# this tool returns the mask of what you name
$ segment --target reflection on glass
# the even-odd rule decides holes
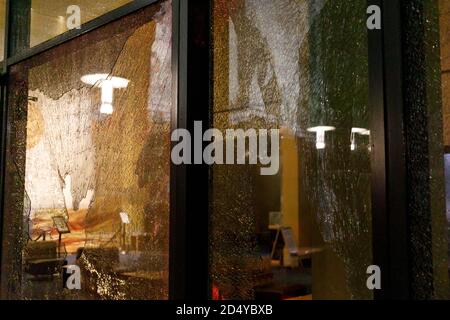
[[[100,113],[105,114],[112,114],[114,110],[113,105],[113,101],[114,89],[119,89],[128,88],[129,80],[123,78],[110,76],[109,74],[91,74],[89,75],[84,75],[81,79],[82,82],[89,85],[99,87],[101,91],[101,102]]]
[[[169,163],[170,158],[171,64],[171,3],[166,1],[124,18],[15,66],[11,69],[11,89],[10,142],[7,154],[6,208],[2,266],[2,297],[28,299],[166,299],[168,295]],[[80,267],[81,290],[63,289],[64,273],[71,266]]]
[[[370,163],[370,136],[368,102],[368,62],[366,16],[366,1],[318,0],[215,0],[214,5],[214,94],[213,116],[214,127],[223,130],[230,128],[280,129],[280,172],[274,176],[260,176],[257,166],[248,165],[244,166],[216,165],[212,172],[212,203],[210,239],[212,298],[220,299],[372,299],[372,293],[366,286],[366,269],[372,262]],[[366,128],[363,132],[354,128]]]
[[[316,133],[316,149],[320,150],[326,148],[325,137],[325,133],[329,131],[335,131],[336,129],[335,127],[327,126],[317,126],[319,127],[308,128],[307,131]]]
[[[31,27],[30,46],[32,47],[63,33],[69,30],[72,22],[75,22],[79,19],[77,15],[79,11],[80,23],[82,24],[133,1],[134,0],[98,0],[94,1],[88,0],[31,0]]]

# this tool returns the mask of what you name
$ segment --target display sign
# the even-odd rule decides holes
[[[129,215],[125,212],[120,212],[120,217],[121,219],[123,224],[130,224],[130,222]]]
[[[70,233],[70,230],[67,223],[65,218],[62,216],[56,216],[52,218],[55,226],[60,234],[63,234]]]

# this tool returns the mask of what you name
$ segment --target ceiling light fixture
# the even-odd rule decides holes
[[[336,128],[331,126],[318,126],[316,127],[308,128],[307,131],[316,133],[316,149],[318,150],[325,149],[326,145],[325,140],[325,132],[332,131],[336,130]]]
[[[357,147],[356,142],[356,135],[359,134],[357,135],[369,136],[370,134],[370,130],[363,128],[352,128],[351,131],[351,136],[350,141],[351,139],[351,143],[350,147],[351,151],[355,151]]]
[[[126,88],[130,82],[128,79],[117,77],[112,77],[108,74],[90,74],[81,77],[81,81],[86,84],[100,88],[101,88],[101,105],[100,112],[104,114],[112,114],[114,110],[113,105],[113,99],[114,89]]]

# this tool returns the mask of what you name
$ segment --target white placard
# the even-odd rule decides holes
[[[125,212],[120,212],[120,216],[123,224],[130,224],[130,222],[129,215]]]

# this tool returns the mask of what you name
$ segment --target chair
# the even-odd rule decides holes
[[[58,257],[58,243],[53,241],[39,241],[35,242],[31,241],[27,243],[24,252],[25,272],[32,275],[37,276],[52,276],[57,273],[59,273],[64,262],[64,259]]]

